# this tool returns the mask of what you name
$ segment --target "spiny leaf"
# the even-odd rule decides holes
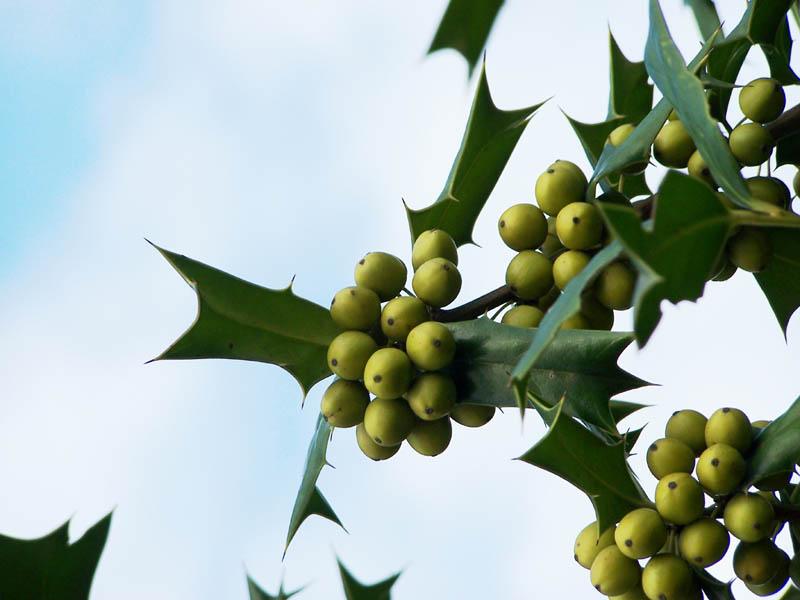
[[[586,493],[594,506],[600,531],[604,530],[633,509],[650,505],[649,501],[627,465],[623,440],[611,445],[607,444],[565,413],[563,400],[549,411],[554,415],[551,426],[543,438],[518,459],[549,471],[566,480]]]
[[[331,375],[327,362],[327,347],[340,330],[331,319],[329,310],[295,295],[290,286],[280,291],[261,287],[189,258],[154,246],[197,293],[198,313],[194,323],[180,338],[154,360],[210,358],[222,358],[258,361],[278,365],[290,373],[300,385],[304,396],[313,384]]]
[[[332,428],[320,414],[317,419],[315,430],[310,443],[300,487],[298,491],[290,520],[284,556],[292,539],[305,519],[314,514],[324,517],[344,528],[341,522],[316,485],[317,480],[323,467],[327,464],[326,455],[327,447]]]
[[[69,521],[44,537],[36,539],[19,539],[0,535],[0,597],[4,600],[51,599],[66,600],[86,600],[89,596],[92,580],[107,538],[111,520],[110,513],[86,531],[82,537],[72,544],[68,543]]]
[[[517,110],[507,111],[498,109],[491,98],[484,65],[481,73],[462,143],[442,192],[435,203],[421,210],[406,209],[412,239],[412,243],[423,231],[434,228],[443,229],[451,235],[458,246],[473,242],[472,235],[474,224],[500,176],[509,158],[531,117],[541,104]]]
[[[346,568],[337,556],[337,561],[345,594],[346,600],[390,600],[391,596],[391,589],[401,574],[401,571],[377,583],[370,585],[365,585],[358,581]]]
[[[485,46],[492,27],[497,15],[505,0],[450,0],[447,8],[428,51],[428,55],[440,49],[450,48],[459,52],[467,61],[469,74],[471,75]]]
[[[664,298],[675,304],[681,300],[695,300],[701,296],[706,282],[713,274],[713,270],[721,254],[731,222],[731,215],[711,188],[699,180],[671,170],[662,182],[655,207],[652,230],[643,228],[638,213],[633,209],[616,204],[600,203],[598,205],[609,227],[640,271],[635,293],[635,314],[634,319],[637,341],[640,347],[645,345],[660,319],[660,303]]]
[[[614,39],[613,35],[609,30],[610,62],[610,85],[608,119],[620,116],[626,117],[628,122],[637,123],[643,119],[651,109],[653,97],[653,85],[648,83],[648,74],[645,68],[644,62],[631,62],[624,55]]]
[[[734,600],[732,592],[732,580],[727,583],[718,580],[705,570],[692,567],[701,588],[708,600]]]
[[[278,592],[276,596],[271,595],[264,590],[247,574],[247,580],[249,596],[249,600],[287,600],[302,590],[304,588],[300,588],[291,592],[284,591],[283,582],[281,582]]]
[[[793,44],[788,24],[788,18],[784,17],[776,32],[774,44],[770,44],[762,43],[760,46],[767,60],[770,70],[771,77],[777,80],[783,85],[792,85],[800,83],[800,80],[792,69],[790,63],[792,46]]]
[[[755,439],[749,453],[745,483],[749,485],[767,476],[793,470],[795,465],[800,459],[800,399],[798,397],[786,411],[761,430]]]
[[[709,39],[721,25],[713,0],[683,0],[687,4],[691,7],[701,35],[703,39]]]
[[[542,355],[535,368],[528,373],[527,390],[547,406],[553,406],[566,397],[565,412],[616,434],[616,423],[609,405],[610,397],[648,384],[623,370],[616,363],[619,356],[632,340],[631,334],[595,331],[563,330]],[[447,324],[456,339],[456,354],[451,369],[460,402],[505,407],[519,406],[514,393],[508,386],[509,374],[523,351],[530,346],[538,330],[499,324],[485,318],[476,320]],[[521,395],[526,405],[526,392]]]
[[[768,233],[772,250],[772,257],[766,269],[754,275],[765,295],[785,335],[790,318],[800,304],[800,234],[795,229],[783,229],[773,228]]]

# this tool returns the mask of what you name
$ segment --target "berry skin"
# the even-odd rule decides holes
[[[641,570],[637,561],[624,555],[615,544],[600,551],[591,566],[590,579],[593,586],[601,593],[609,596],[623,594],[636,586],[639,581]]]
[[[565,206],[558,214],[556,218],[556,231],[559,239],[566,248],[576,250],[586,249],[600,244],[603,231],[603,222],[599,212],[595,206],[586,202],[574,202]]]
[[[333,298],[330,309],[331,316],[335,323],[344,329],[359,330],[368,330],[380,319],[380,300],[375,292],[362,286],[352,286],[340,290]]]
[[[416,422],[414,414],[406,401],[401,398],[388,399],[379,397],[373,400],[368,406],[365,412],[363,424],[365,429],[371,440],[380,446],[397,446],[405,440],[412,430]]]
[[[435,456],[442,453],[448,446],[452,437],[452,426],[449,418],[445,417],[432,421],[418,420],[416,424],[407,438],[408,444],[418,453],[425,456]]]
[[[373,290],[378,296],[382,303],[397,296],[406,283],[407,275],[407,269],[404,263],[398,258],[390,254],[381,252],[369,252],[356,265],[354,275],[356,284]]]
[[[585,527],[577,536],[574,546],[574,558],[581,566],[587,569],[591,568],[592,563],[600,551],[607,547],[615,544],[614,535],[616,527],[613,525],[608,528],[598,537],[598,533],[597,522],[595,521]]]
[[[681,555],[694,566],[704,568],[718,562],[724,556],[728,549],[730,541],[729,533],[722,524],[712,518],[701,518],[686,526],[681,531],[679,541],[679,547]]]
[[[449,414],[450,418],[463,426],[474,428],[480,427],[488,423],[493,417],[495,413],[495,406],[472,404],[465,404],[457,403],[451,410]]]
[[[695,150],[689,159],[687,166],[688,168],[689,174],[709,184],[712,188],[716,189],[717,185],[711,173],[708,165],[701,155],[699,150]]]
[[[451,377],[442,373],[425,373],[416,379],[408,392],[406,397],[409,405],[418,418],[428,421],[439,419],[447,415],[456,403],[456,387]]]
[[[501,215],[498,224],[499,233],[505,244],[512,249],[518,251],[537,248],[543,244],[547,235],[547,222],[544,215],[536,205],[523,203],[512,206]]]
[[[658,513],[666,520],[679,525],[686,525],[696,520],[702,515],[704,507],[704,493],[699,483],[692,476],[687,473],[678,472],[669,474],[662,478],[657,485],[655,495],[655,502]]]
[[[692,572],[688,564],[680,557],[669,554],[659,554],[650,559],[644,568],[641,577],[642,587],[649,600],[681,600],[689,593],[692,583]]]
[[[640,508],[630,512],[622,518],[615,531],[615,542],[621,552],[626,556],[633,559],[638,559],[652,556],[658,552],[664,544],[667,538],[667,530],[663,520],[657,511],[649,508]]]
[[[737,546],[733,558],[733,568],[736,576],[747,583],[758,585],[766,583],[777,571],[779,549],[771,539],[764,539],[754,543],[740,542]]]
[[[622,262],[613,262],[601,271],[595,284],[595,291],[597,298],[604,306],[614,310],[628,310],[632,305],[636,279],[636,272]]]
[[[385,460],[393,456],[400,448],[400,444],[393,446],[387,447],[376,444],[367,432],[363,423],[356,426],[356,436],[358,446],[367,457],[375,461]]]
[[[755,273],[764,270],[769,263],[772,253],[768,236],[764,230],[753,227],[742,227],[740,231],[728,240],[726,248],[727,257],[733,265],[744,270]]]
[[[723,255],[718,264],[719,268],[711,280],[716,281],[725,281],[731,278],[737,270],[737,266],[729,261],[726,255]]]
[[[712,495],[722,495],[727,494],[735,490],[744,477],[746,466],[745,462],[740,452],[727,444],[717,443],[707,448],[698,459],[696,469],[696,475],[701,485]]]
[[[591,329],[611,331],[614,321],[614,311],[603,304],[598,300],[595,294],[590,293],[582,295],[580,312],[587,320]]]
[[[513,307],[504,314],[501,320],[501,323],[518,327],[529,328],[537,327],[545,314],[539,308],[529,305],[518,305]]]
[[[752,430],[750,422],[746,415],[739,409],[727,407],[716,410],[707,421],[704,432],[706,445],[710,446],[716,443],[724,443],[737,449],[740,453],[744,454],[750,446],[752,441]]]
[[[545,213],[552,216],[557,215],[561,209],[569,203],[583,200],[587,185],[585,175],[583,178],[579,177],[569,169],[550,167],[538,177],[535,186],[535,195],[540,209]]]
[[[578,165],[570,161],[558,159],[547,168],[552,169],[562,169],[569,172],[582,181],[583,185],[587,187],[588,183],[585,175]]]
[[[665,429],[665,435],[670,438],[677,439],[688,445],[693,451],[695,456],[699,456],[707,447],[705,439],[705,429],[707,421],[706,417],[697,411],[689,409],[685,409],[680,411],[676,411],[667,422]]]
[[[562,322],[559,327],[561,329],[575,329],[586,330],[591,329],[590,323],[586,316],[579,312],[578,312],[573,315]]]
[[[437,321],[427,321],[414,328],[409,334],[406,341],[406,350],[410,359],[417,368],[426,371],[436,371],[444,368],[451,363],[455,355],[456,345],[452,334],[448,328]]]
[[[426,304],[438,308],[448,305],[455,299],[460,291],[462,283],[462,278],[455,264],[444,258],[433,258],[422,264],[416,271],[412,280],[412,287],[417,296]]]
[[[758,166],[767,160],[771,154],[774,146],[774,140],[763,126],[757,123],[745,123],[736,127],[730,134],[729,142],[730,150],[738,161],[747,166]]]
[[[759,200],[772,204],[781,208],[788,208],[791,201],[791,194],[785,183],[779,179],[774,177],[757,176],[746,179],[746,181],[750,195]]]
[[[411,362],[407,354],[401,350],[394,348],[382,348],[373,353],[367,362],[364,372],[364,384],[371,393],[381,398],[388,399],[398,398],[407,392],[410,386],[412,373]]]
[[[557,286],[553,285],[549,291],[545,295],[541,297],[536,301],[536,305],[544,312],[546,311],[557,301],[561,294],[561,290]]]
[[[377,344],[370,335],[360,331],[347,331],[338,335],[329,345],[327,353],[327,360],[329,367],[334,374],[343,379],[350,380],[359,380],[363,378],[364,368],[369,358],[377,349]]]
[[[628,138],[635,128],[633,124],[628,123],[616,127],[609,135],[606,140],[605,144],[615,147],[619,146]],[[649,155],[647,160],[633,163],[622,169],[622,173],[626,175],[636,175],[642,173],[648,166]]]
[[[452,237],[446,231],[439,229],[431,229],[420,234],[414,244],[412,250],[412,266],[415,271],[424,263],[434,258],[445,258],[457,266],[458,262],[457,247]]]
[[[777,118],[783,112],[786,102],[784,90],[778,81],[770,78],[760,78],[752,81],[740,90],[739,99],[739,105],[745,117],[758,123],[767,123]]]
[[[667,475],[678,472],[691,473],[694,467],[695,457],[693,451],[687,445],[680,441],[672,438],[662,438],[652,443],[647,451],[646,459],[648,467],[653,475],[660,480]]]
[[[590,256],[584,252],[576,250],[568,250],[557,257],[552,265],[552,276],[556,285],[560,290],[564,290],[569,281],[579,273],[590,262]]]
[[[369,394],[364,386],[358,382],[339,379],[331,384],[323,395],[321,403],[321,413],[326,422],[333,427],[346,428],[355,426],[362,422],[366,408],[369,403]]]
[[[761,495],[750,493],[739,493],[729,500],[724,509],[723,518],[725,526],[732,535],[745,542],[756,542],[771,535],[775,517],[772,504]]]
[[[561,242],[558,238],[556,230],[557,217],[547,217],[547,234],[545,239],[540,248],[540,250],[544,255],[550,259],[564,248]]]
[[[760,585],[756,585],[745,582],[745,586],[753,593],[759,596],[766,596],[774,594],[781,590],[788,580],[790,575],[790,561],[788,556],[782,549],[778,548],[777,559],[777,567],[772,577],[766,582]]]
[[[509,262],[506,272],[506,283],[514,294],[518,297],[527,300],[537,299],[547,293],[553,285],[553,266],[550,260],[541,253],[531,250],[523,250]]]
[[[611,600],[649,600],[645,594],[642,588],[640,583],[628,591],[623,594],[611,596],[608,598]]]
[[[687,166],[690,158],[696,149],[694,142],[679,119],[666,123],[656,137],[653,143],[653,154],[657,161],[665,166],[675,168],[683,168]]]
[[[410,331],[419,324],[428,321],[429,317],[426,306],[419,298],[408,296],[402,296],[390,300],[384,307],[381,314],[381,329],[388,338],[395,341],[405,342]]]

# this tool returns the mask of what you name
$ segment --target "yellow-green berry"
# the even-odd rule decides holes
[[[382,252],[369,252],[356,264],[354,276],[356,284],[373,290],[382,302],[392,299],[402,290],[406,283],[407,271],[405,264],[398,258],[393,255]]]
[[[553,265],[550,260],[541,253],[531,250],[523,250],[509,262],[506,272],[506,284],[517,297],[528,300],[536,299],[547,293],[553,285]]]
[[[327,360],[329,367],[333,373],[343,379],[352,380],[359,380],[363,378],[364,368],[369,358],[377,349],[377,345],[371,336],[361,331],[346,331],[334,338],[327,350]]]
[[[729,140],[730,150],[739,162],[747,166],[756,166],[765,162],[771,155],[775,142],[766,129],[758,123],[750,123],[739,124],[731,133]]]
[[[376,351],[367,361],[364,372],[364,383],[366,387],[372,394],[385,399],[398,398],[407,392],[410,386],[412,373],[411,361],[406,353],[396,348],[384,348]]]
[[[775,516],[772,504],[761,495],[753,493],[739,493],[729,500],[724,509],[723,518],[725,526],[731,534],[743,541],[750,542],[756,542],[771,535]]]
[[[636,586],[640,579],[641,570],[637,561],[626,556],[621,552],[617,545],[607,547],[600,551],[591,566],[590,576],[591,584],[601,593],[609,596],[623,594]]]
[[[412,285],[415,294],[426,304],[433,307],[440,308],[450,304],[457,296],[460,291],[462,283],[462,278],[455,264],[444,258],[433,258],[420,265],[413,276]]]
[[[366,408],[369,403],[369,394],[366,388],[360,382],[338,379],[331,384],[323,395],[321,403],[321,413],[326,422],[333,427],[346,428],[355,426],[362,422]]]
[[[563,207],[572,202],[582,201],[586,190],[586,178],[581,179],[569,169],[551,167],[539,176],[535,185],[535,195],[540,209],[548,215],[555,216]]]
[[[410,296],[400,296],[389,301],[383,308],[381,315],[381,330],[390,340],[405,342],[409,332],[415,327],[429,319],[428,311],[423,301],[418,298]]]
[[[657,511],[664,519],[678,525],[686,525],[696,520],[702,515],[704,507],[704,493],[699,483],[688,473],[679,472],[669,474],[661,478],[656,488],[655,501]]]
[[[769,78],[758,78],[749,83],[740,90],[739,97],[739,105],[746,118],[759,123],[767,123],[777,118],[784,111],[786,101],[784,90],[777,80]]]
[[[696,476],[703,487],[712,495],[721,495],[728,494],[736,489],[744,477],[746,466],[744,459],[739,451],[725,443],[717,443],[704,450],[698,459],[696,469]]]
[[[560,241],[567,249],[578,250],[587,249],[600,244],[603,231],[603,221],[597,208],[593,205],[586,202],[573,202],[561,209],[556,218],[556,230]]]
[[[669,474],[678,472],[691,473],[694,466],[695,456],[691,448],[679,440],[667,437],[656,440],[648,448],[646,458],[648,467],[653,475],[659,480]]]
[[[688,564],[680,557],[669,554],[659,554],[650,559],[641,574],[641,581],[644,592],[650,600],[682,600],[689,593],[692,583],[692,572]]]
[[[556,285],[560,290],[564,290],[569,281],[581,272],[591,259],[587,253],[577,250],[568,250],[558,256],[552,264],[552,278]]]
[[[764,270],[769,264],[772,255],[771,244],[765,230],[754,227],[742,227],[737,233],[728,240],[726,248],[727,257],[733,265],[744,270],[755,273]]]
[[[694,566],[704,568],[716,563],[724,556],[728,549],[730,541],[730,535],[723,525],[714,519],[708,518],[701,518],[682,528],[679,539],[679,547],[681,555]]]
[[[442,453],[448,446],[452,437],[452,426],[449,418],[446,417],[435,420],[418,420],[407,438],[408,444],[417,452],[425,456],[436,456]]]
[[[405,400],[401,398],[376,398],[367,406],[363,422],[366,431],[374,442],[381,446],[396,446],[406,439],[416,423],[416,417]]]
[[[457,403],[451,410],[449,414],[450,418],[460,424],[467,427],[474,428],[480,427],[486,424],[491,420],[495,413],[495,407],[488,405]]]
[[[373,290],[360,286],[352,286],[340,290],[334,297],[331,303],[330,310],[331,316],[335,323],[344,329],[361,330],[368,330],[380,319],[380,300]]]
[[[715,411],[707,421],[704,432],[706,445],[710,446],[717,443],[724,443],[735,448],[743,455],[749,448],[752,441],[752,429],[749,419],[740,409],[725,407]]]
[[[635,271],[624,263],[616,261],[610,264],[602,270],[595,284],[595,293],[600,303],[613,310],[628,310],[632,305],[637,275]]]
[[[602,534],[598,536],[598,528],[596,520],[585,527],[577,536],[574,546],[574,559],[583,567],[587,569],[591,568],[592,563],[600,551],[616,543],[614,537],[616,526],[613,525],[607,528]]]
[[[674,413],[666,423],[665,432],[666,437],[677,439],[688,445],[697,457],[706,449],[705,430],[707,419],[703,414],[691,409],[684,409]]]
[[[448,328],[441,323],[434,321],[427,321],[414,328],[409,334],[406,341],[406,350],[413,364],[418,368],[425,371],[437,371],[446,367],[451,363],[455,355],[456,346],[454,337]]]
[[[356,433],[357,443],[362,452],[369,458],[375,461],[385,460],[395,455],[400,448],[400,444],[393,446],[382,446],[375,443],[367,432],[362,421],[356,428]]]
[[[691,156],[696,148],[693,140],[679,120],[674,120],[666,123],[655,138],[653,145],[653,155],[658,162],[668,167],[677,168],[682,168],[686,167]]]
[[[409,390],[406,397],[409,405],[417,417],[423,420],[436,420],[448,414],[455,404],[457,392],[456,387],[451,377],[443,373],[425,373],[416,379]]]
[[[537,327],[545,314],[539,308],[529,305],[517,305],[505,312],[501,320],[503,324],[526,328],[532,328]]]
[[[547,222],[541,210],[533,204],[523,203],[509,207],[501,216],[498,223],[499,233],[505,244],[514,250],[519,251],[527,249],[535,249],[542,245],[547,235]]]
[[[433,229],[422,232],[417,238],[412,249],[412,266],[415,271],[424,263],[434,258],[445,258],[457,266],[458,262],[457,247],[452,237],[445,231],[441,229]]]
[[[630,512],[622,518],[615,531],[615,541],[621,552],[629,558],[638,559],[651,556],[658,552],[665,543],[667,536],[667,531],[664,521],[657,511],[649,508],[640,508]]]

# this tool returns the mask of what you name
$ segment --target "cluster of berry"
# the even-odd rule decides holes
[[[751,423],[741,410],[722,407],[708,419],[695,410],[679,410],[667,421],[665,437],[654,442],[647,451],[647,465],[658,481],[654,508],[639,508],[626,514],[618,524],[601,533],[593,522],[578,535],[574,549],[575,561],[591,571],[591,584],[603,594],[625,600],[675,600],[703,597],[692,567],[704,568],[719,562],[728,550],[731,534],[740,540],[733,554],[733,571],[754,594],[765,596],[780,592],[791,576],[796,585],[800,585],[800,557],[790,558],[773,540],[784,523],[775,513],[777,499],[773,492],[789,487],[792,471],[776,473],[754,484],[761,492],[748,492],[742,484],[754,434],[767,425],[764,420]],[[705,493],[715,501],[712,506],[705,508]],[[642,569],[638,561],[645,558],[650,559]]]

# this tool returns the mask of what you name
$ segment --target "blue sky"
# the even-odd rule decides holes
[[[114,508],[116,513],[91,598],[245,598],[244,568],[272,592],[283,574],[290,588],[312,583],[300,598],[341,598],[334,552],[363,580],[375,581],[405,567],[394,597],[520,598],[593,595],[586,573],[571,560],[573,538],[591,518],[591,506],[581,494],[553,476],[512,460],[544,433],[534,418],[521,431],[516,414],[506,414],[479,431],[456,429],[450,450],[433,461],[405,449],[387,463],[373,464],[360,456],[351,431],[336,432],[320,483],[351,535],[318,518],[307,521],[281,564],[286,529],[322,390],[314,388],[301,412],[301,393],[290,376],[273,366],[221,361],[184,361],[144,365],[190,325],[197,307],[193,293],[143,238],[274,289],[296,276],[294,291],[325,306],[337,290],[351,284],[353,264],[370,249],[411,256],[401,198],[416,208],[431,203],[441,189],[460,141],[474,88],[462,59],[450,51],[423,57],[446,3],[417,0],[396,7],[378,3],[282,3],[254,0],[144,3],[35,0],[0,4],[0,251],[0,330],[11,343],[0,347],[0,453],[13,459],[1,463],[0,532],[25,537],[40,536],[72,516],[74,536]],[[611,27],[629,58],[641,59],[647,10],[641,1],[544,3],[508,0],[488,46],[487,72],[495,100],[501,108],[517,108],[556,96],[535,116],[475,228],[479,247],[462,248],[463,301],[499,285],[511,254],[496,235],[496,217],[509,205],[531,199],[534,178],[557,157],[589,167],[559,108],[584,122],[604,119],[607,103],[607,27]],[[625,352],[622,366],[663,386],[632,393],[625,398],[656,406],[631,420],[631,428],[652,421],[643,438],[654,439],[671,411],[692,406],[709,414],[722,403],[756,410],[753,419],[774,416],[798,394],[797,321],[791,323],[787,347],[752,277],[740,273],[695,305],[665,306],[664,323],[645,350]],[[697,30],[680,3],[664,3],[673,33],[687,56],[697,47]],[[763,74],[763,59],[753,52],[742,80]],[[741,2],[721,3],[728,22],[736,20]],[[648,490],[655,484],[634,459]],[[631,315],[623,314],[616,328],[628,329]],[[789,181],[794,171],[784,167],[777,172]]]

